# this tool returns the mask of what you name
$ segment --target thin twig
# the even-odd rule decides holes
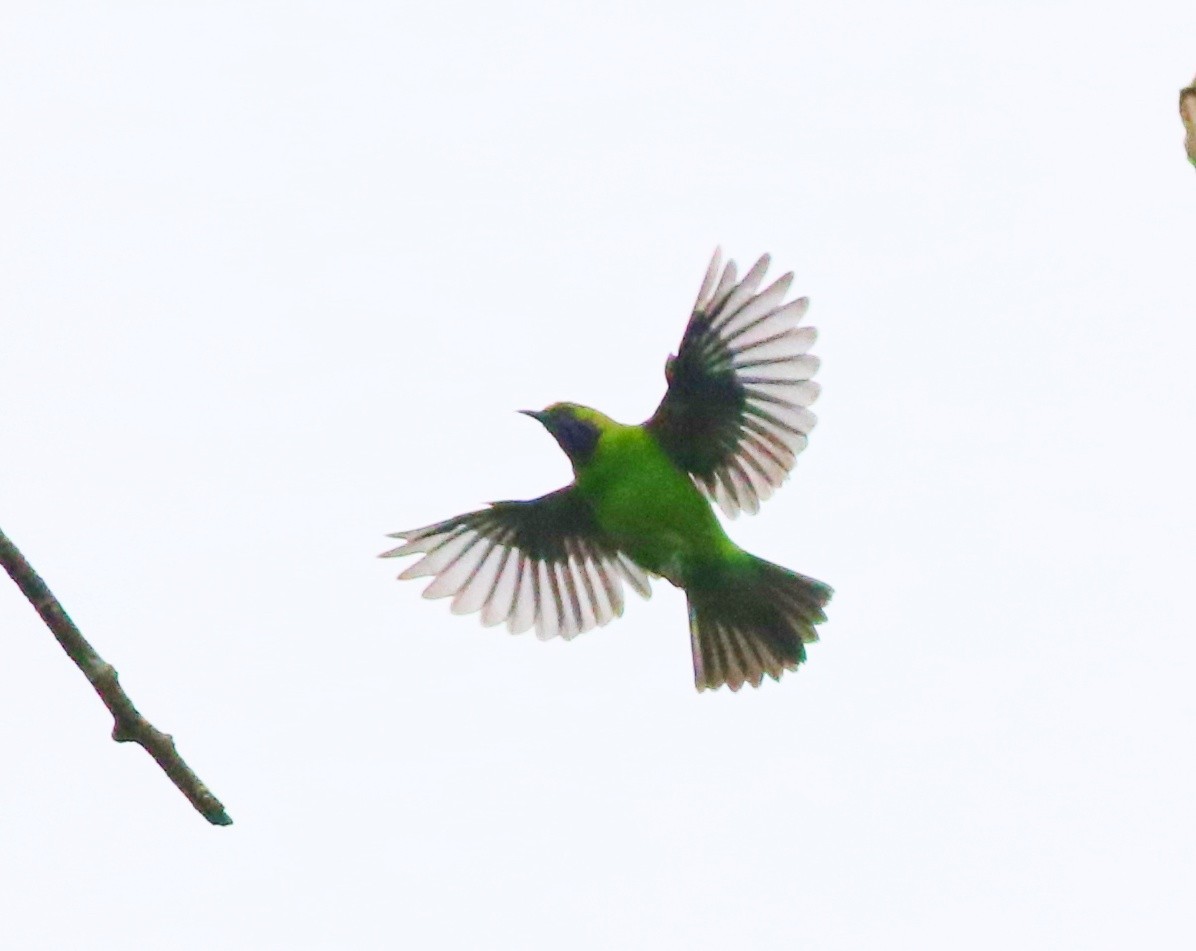
[[[4,533],[0,530],[0,562],[36,610],[68,655],[84,674],[114,718],[112,737],[116,742],[134,742],[143,747],[197,810],[213,825],[231,825],[232,821],[219,801],[179,755],[171,736],[158,730],[140,714],[119,683],[116,670],[100,657],[81,633],[44,582]]]

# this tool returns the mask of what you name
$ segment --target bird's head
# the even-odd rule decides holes
[[[608,417],[590,408],[570,403],[555,403],[540,411],[524,410],[520,412],[539,421],[552,435],[575,466],[584,464],[592,457],[602,433],[611,423]]]

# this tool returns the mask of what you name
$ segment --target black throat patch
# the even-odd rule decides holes
[[[592,457],[600,437],[600,429],[594,424],[563,413],[552,419],[550,430],[560,446],[573,462],[583,465]]]

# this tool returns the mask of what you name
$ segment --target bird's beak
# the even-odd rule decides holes
[[[530,417],[545,425],[548,414],[544,411],[520,410],[519,413]]]

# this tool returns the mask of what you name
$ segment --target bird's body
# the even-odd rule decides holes
[[[816,336],[812,328],[795,326],[806,310],[805,298],[782,305],[792,274],[756,293],[769,259],[765,255],[738,284],[733,261],[719,275],[716,251],[678,353],[665,365],[669,391],[653,416],[642,425],[623,425],[588,407],[562,402],[530,414],[547,428],[571,460],[576,480],[569,486],[529,502],[504,502],[415,531],[396,533],[405,543],[383,555],[425,555],[399,577],[435,576],[424,596],[453,596],[454,613],[481,611],[484,624],[506,623],[514,633],[534,626],[540,636],[574,636],[623,613],[622,581],[648,597],[650,576],[663,577],[687,593],[696,685],[700,688],[760,683],[766,673],[775,679],[805,659],[804,644],[814,640],[831,588],[743,551],[729,538],[712,509],[711,498],[731,515],[754,510],[785,479],[815,420],[807,408],[819,391],[810,379],[819,364],[806,352]]]
[[[644,426],[622,425],[589,408],[575,406],[570,409],[594,421],[601,432],[593,455],[585,464],[575,468],[575,487],[591,508],[598,526],[641,568],[683,587],[684,568],[691,564],[735,556],[741,550],[729,539],[708,502],[685,472],[678,468]]]
[[[1196,167],[1196,78],[1194,78],[1192,84],[1180,91],[1179,98],[1179,110],[1185,129],[1185,147],[1190,163]]]

